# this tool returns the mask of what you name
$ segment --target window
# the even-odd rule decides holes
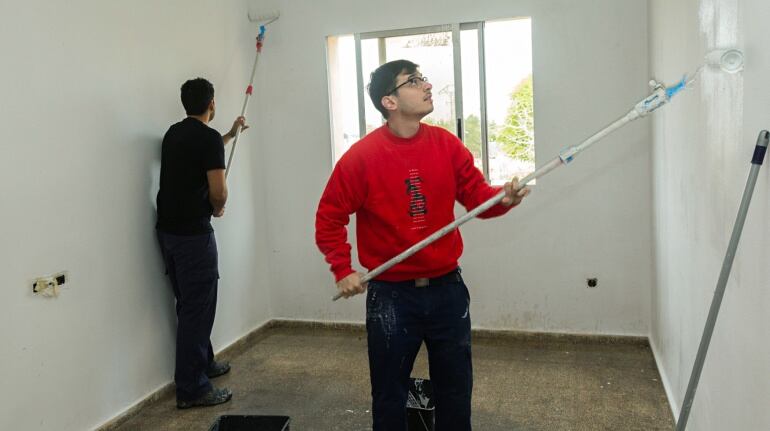
[[[430,77],[433,87],[434,111],[422,121],[447,129],[458,136],[474,156],[477,166],[493,184],[501,184],[514,176],[524,177],[535,170],[533,92],[532,79],[531,18],[518,18],[502,20],[457,24],[327,37],[327,50],[332,138],[334,162],[358,139],[381,125],[383,120],[370,101],[365,88],[371,72],[385,62],[404,58],[419,64],[421,72]]]

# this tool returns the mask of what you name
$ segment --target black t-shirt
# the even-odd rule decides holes
[[[207,171],[225,168],[223,139],[219,133],[197,119],[189,117],[170,127],[163,139],[161,163],[160,188],[157,197],[157,209],[158,215],[156,228],[167,233],[181,235],[194,235],[213,232],[210,222],[213,208],[209,201]]]

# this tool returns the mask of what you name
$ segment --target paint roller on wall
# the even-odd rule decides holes
[[[259,15],[248,12],[248,19],[253,23],[258,24],[258,34],[256,38],[256,53],[250,77],[249,83],[246,89],[245,96],[240,115],[245,117],[247,111],[248,103],[253,92],[253,85],[257,68],[258,61],[261,53],[264,42],[266,30],[266,26],[276,21],[280,17],[279,12],[276,11],[266,14]],[[231,165],[235,152],[237,143],[242,132],[242,128],[238,126],[232,145],[226,168],[226,178],[229,174]]]
[[[742,52],[736,49],[723,49],[721,50],[714,50],[709,52],[705,57],[705,66],[717,67],[728,73],[736,73],[742,70],[744,65],[744,57]]]
[[[530,182],[547,174],[558,167],[568,164],[580,153],[614,131],[639,118],[646,116],[667,103],[679,92],[691,86],[697,79],[702,70],[707,67],[716,67],[728,73],[736,73],[742,70],[744,57],[742,52],[736,49],[710,51],[706,56],[704,64],[697,69],[693,74],[684,76],[678,83],[668,87],[654,80],[649,81],[653,90],[651,94],[640,101],[625,115],[590,137],[578,145],[565,148],[553,159],[542,166],[519,182],[519,189],[523,188]],[[483,212],[496,205],[504,198],[506,192],[502,191],[495,196],[391,259],[364,275],[361,279],[362,284],[368,282],[392,267],[401,262]],[[339,293],[332,298],[335,301],[341,298],[343,294]]]
[[[668,94],[669,98],[683,89],[689,86],[697,80],[701,72],[706,68],[713,69],[718,69],[730,74],[734,74],[743,70],[744,62],[744,57],[742,51],[735,49],[721,49],[709,51],[704,58],[704,64],[699,67],[690,77],[685,76],[677,85],[671,87],[666,90]],[[655,80],[650,80],[650,86],[655,87],[659,85]]]
[[[248,12],[248,17],[250,21],[255,24],[259,24],[261,26],[266,26],[276,21],[280,17],[280,13],[277,11],[272,11],[262,14],[253,14],[252,12]]]

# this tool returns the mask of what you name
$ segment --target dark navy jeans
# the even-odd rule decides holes
[[[205,372],[213,360],[213,351],[210,340],[215,315],[218,280],[218,254],[214,233],[189,236],[174,235],[158,231],[158,238],[167,272],[170,278],[176,300],[177,326],[175,372],[176,395],[178,400],[189,401],[196,399],[213,388]]]
[[[423,342],[427,347],[430,377],[433,385],[435,408],[436,431],[470,431],[472,379],[471,345],[469,305],[469,293],[458,270],[433,280],[426,287],[416,287],[414,282],[388,282],[376,280],[369,282],[367,297],[367,319],[368,347],[372,393],[373,431],[403,431],[407,429],[406,408],[409,380],[415,358]]]

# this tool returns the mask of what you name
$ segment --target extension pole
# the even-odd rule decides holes
[[[260,56],[263,44],[265,31],[265,27],[263,24],[259,29],[259,33],[256,40],[256,55],[254,61],[249,84],[246,90],[244,101],[242,107],[240,116],[245,117],[248,107],[248,103],[253,92],[253,85],[257,68],[258,61]],[[226,177],[228,176],[233,158],[236,149],[236,145],[242,132],[242,127],[238,126],[235,137],[234,137],[230,154],[226,168]]]
[[[568,147],[561,151],[559,155],[520,181],[517,191],[524,187],[533,180],[543,176],[562,165],[570,163],[575,156],[619,128],[638,118],[643,117],[668,102],[673,96],[684,88],[694,77],[689,80],[684,78],[678,83],[670,88],[664,86],[653,81],[654,89],[651,95],[639,102],[625,115],[576,146]],[[362,277],[361,282],[366,283],[397,264],[408,258],[427,246],[476,216],[496,205],[505,197],[505,192],[501,190],[498,194],[449,224],[414,245],[397,256],[389,260]],[[343,296],[340,292],[331,299],[335,301]]]
[[[685,430],[709,346],[734,259],[756,182],[770,139],[770,132],[763,130],[759,134],[751,164],[751,168],[731,237],[721,270],[712,302],[692,371],[676,428],[677,431]]]

